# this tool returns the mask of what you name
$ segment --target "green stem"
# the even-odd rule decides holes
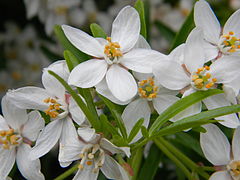
[[[130,164],[132,168],[134,173],[132,177],[131,176],[131,180],[137,180],[139,173],[139,172],[141,165],[143,154],[143,148],[138,148],[140,149],[136,149],[134,153],[132,155],[130,160],[129,161]]]
[[[193,171],[196,171],[198,174],[207,179],[209,179],[209,177],[208,173],[204,172],[201,168],[200,170],[201,167],[200,167],[196,164],[190,159],[180,151],[170,143],[163,138],[161,137],[157,138],[157,140],[163,144],[166,148],[178,157],[181,161],[182,162],[187,166]]]
[[[143,139],[143,140],[139,142],[134,144],[131,148],[133,150],[135,150],[145,145],[145,143],[146,145],[149,140],[150,139],[148,139]]]
[[[80,164],[77,164],[75,165],[66,171],[62,174],[55,178],[54,180],[63,180],[74,173],[78,168],[78,165]]]
[[[154,142],[165,155],[169,157],[168,158],[172,160],[176,165],[177,166],[180,168],[187,177],[190,180],[192,179],[192,176],[190,172],[181,161],[174,156],[175,155],[171,153],[164,145],[165,144],[161,144],[163,143],[157,139],[154,139]]]

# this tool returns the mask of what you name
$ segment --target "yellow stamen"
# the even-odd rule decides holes
[[[92,165],[92,161],[86,161],[86,163],[88,166]]]

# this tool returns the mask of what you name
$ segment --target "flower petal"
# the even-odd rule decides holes
[[[136,79],[140,81],[145,80],[149,78],[155,76],[151,73],[141,73],[133,71],[133,75]]]
[[[0,117],[0,131],[3,130],[8,130],[9,128],[9,127],[5,120],[2,116],[1,114]]]
[[[96,91],[103,96],[107,98],[113,102],[120,105],[124,105],[128,104],[131,100],[131,99],[124,102],[123,102],[119,100],[115,97],[113,95],[109,89],[106,82],[106,81],[105,77],[101,82],[96,85]]]
[[[137,42],[134,47],[135,48],[136,48],[151,49],[150,45],[148,43],[145,38],[141,35],[140,34]]]
[[[103,60],[95,59],[91,59],[80,64],[74,68],[70,74],[68,81],[68,82],[70,85],[74,85],[79,87],[86,88],[92,87],[99,83],[104,77],[106,73],[108,67],[107,63]]]
[[[132,98],[136,95],[137,91],[137,85],[132,75],[126,70],[118,65],[114,64],[113,64],[107,72],[106,77],[106,81],[109,89],[114,96],[121,101],[126,101]]]
[[[59,139],[62,131],[63,123],[63,121],[66,119],[63,119],[59,120],[55,120],[48,124],[43,130],[40,134],[37,140],[35,145],[30,153],[30,158],[33,160],[37,159],[40,157],[41,157],[50,151],[57,142]]]
[[[175,103],[175,102],[179,100],[179,98],[175,96],[170,95],[166,95],[166,94],[164,95],[158,95],[157,98],[156,98],[152,100],[154,108],[158,113],[159,114],[160,114],[170,106]]]
[[[184,52],[184,63],[189,71],[192,73],[192,72],[197,71],[198,68],[202,67],[205,62],[204,52],[203,45],[203,33],[201,29],[199,28],[194,28],[189,35],[186,41]]]
[[[85,141],[88,142],[96,138],[95,129],[88,127],[81,127],[83,128],[78,128],[77,133],[78,131],[78,135]]]
[[[2,110],[3,114],[6,121],[8,125],[9,125],[14,129],[20,129],[21,126],[28,120],[27,113],[25,109],[21,109],[15,106],[13,102],[5,95],[2,99],[2,104],[1,102]]]
[[[140,21],[138,13],[133,7],[127,6],[126,6],[119,12],[112,25],[112,30],[111,34],[112,42],[117,42],[120,44],[121,48],[121,49],[124,53],[129,51],[129,50],[133,48],[133,47],[136,43],[139,37],[140,31]]]
[[[29,86],[30,87],[25,87],[14,90],[9,91],[7,94],[7,95],[12,102],[18,107],[22,109],[35,109],[44,111],[45,110],[49,107],[48,106],[45,102],[44,104],[44,99],[51,97],[51,96],[46,90],[42,88]]]
[[[40,170],[41,168],[40,159],[32,160],[29,158],[29,154],[31,150],[31,147],[27,144],[24,143],[18,147],[16,159],[17,165],[19,170],[23,176],[27,179],[32,179],[43,180],[45,179],[43,175]]]
[[[181,65],[179,63],[172,61],[163,61],[157,65],[156,64],[153,68],[153,73],[155,76],[156,80],[160,83],[165,87],[172,90],[179,90],[189,85],[191,80],[185,72]]]
[[[145,49],[133,49],[127,53],[120,59],[120,63],[127,68],[137,72],[146,73],[152,73],[152,69],[153,65],[154,65],[162,60],[167,58],[167,56],[163,54],[153,50]]]
[[[62,25],[62,28],[66,36],[71,43],[76,47],[83,52],[92,56],[95,57],[103,58],[104,56],[104,46],[101,45],[97,40],[86,33],[80,30],[66,25]]]
[[[225,24],[223,30],[223,34],[228,34],[230,31],[234,32],[234,36],[236,37],[240,37],[240,25],[239,21],[240,17],[240,9],[238,10],[231,15]]]
[[[173,49],[169,55],[168,56],[169,60],[172,60],[177,62],[181,64],[183,64],[184,55],[185,43],[182,44],[178,46],[174,49]]]
[[[81,109],[77,104],[74,99],[70,96],[69,99],[69,110],[71,114],[72,119],[79,125],[81,125],[86,119],[85,115],[82,111]],[[83,101],[83,98],[82,99]]]
[[[204,31],[204,35],[205,39],[211,43],[216,44],[217,44],[220,36],[221,28],[217,18],[209,5],[205,0],[199,0],[201,1],[197,1],[194,8],[194,19],[196,27],[201,27]]]
[[[151,112],[150,108],[148,104],[147,100],[140,98],[136,100],[135,100],[129,104],[128,105],[124,110],[122,114],[122,118],[124,122],[128,134],[129,134],[136,123],[140,118],[144,118],[144,121],[143,126],[147,127],[149,123]],[[135,142],[142,137],[141,132],[139,132],[133,140],[132,142]]]
[[[28,120],[24,125],[22,131],[22,135],[32,141],[36,141],[37,138],[40,132],[44,127],[45,126],[45,122],[41,116],[41,114],[37,111],[31,111],[28,115]]]
[[[239,162],[240,158],[240,147],[239,149],[240,145],[240,127],[238,127],[235,131],[233,136],[232,143],[233,161],[234,160],[238,160]]]
[[[220,165],[227,165],[230,161],[230,145],[227,138],[217,126],[212,124],[207,124],[209,125],[204,125],[204,128],[208,131],[205,133],[201,133],[200,136],[200,144],[202,149],[205,156],[212,164],[217,166]]]
[[[228,171],[219,171],[214,173],[213,173],[210,178],[209,180],[231,180],[232,179]]]
[[[204,103],[209,110],[217,108],[226,106],[230,106],[232,104],[225,98],[224,94],[219,94],[207,98],[203,100]],[[228,114],[230,115],[221,116],[214,119],[221,120],[225,120],[218,122],[225,126],[231,128],[235,128],[240,125],[240,122],[236,114]]]
[[[74,180],[97,180],[97,179],[99,172],[100,171],[94,172],[93,173],[94,166],[92,165],[90,166],[83,166],[85,167],[81,170],[78,170],[76,174],[73,179]]]
[[[123,167],[118,164],[117,161],[116,161],[111,157],[109,155],[105,155],[105,161],[101,169],[101,170],[105,176],[109,179],[127,180],[129,179],[129,178],[126,172],[123,168]]]
[[[68,77],[69,77],[69,73],[67,65],[65,60],[61,60],[63,61],[59,61],[55,62],[46,68],[44,68],[42,76],[42,82],[44,87],[47,91],[53,95],[54,95],[59,98],[64,98],[65,93],[65,89],[59,81],[54,77],[47,72],[50,70],[54,72],[66,81],[67,81]]]
[[[1,164],[0,169],[0,175],[1,179],[5,180],[8,175],[10,172],[13,166],[14,166],[16,154],[16,150],[15,148],[8,150],[1,148],[0,149],[0,160]]]
[[[203,45],[205,57],[206,62],[214,59],[218,56],[219,50],[217,46],[212,44],[211,44],[204,40],[203,43]]]

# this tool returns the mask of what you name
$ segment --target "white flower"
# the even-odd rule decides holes
[[[219,52],[225,55],[240,55],[240,21],[239,23],[240,15],[240,10],[238,10],[233,14],[230,17],[227,21],[222,29],[214,13],[208,3],[204,0],[200,0],[195,4],[194,13],[194,20],[197,27],[201,27],[203,29],[206,42],[204,46],[206,52],[207,60],[211,60],[215,58],[219,55]]]
[[[52,121],[46,126],[40,134],[35,146],[33,148],[31,152],[31,158],[35,159],[40,157],[47,153],[57,142],[60,138],[60,143],[64,144],[67,139],[64,137],[71,131],[75,131],[75,128],[71,119],[71,118],[79,125],[83,123],[85,119],[85,116],[71,96],[67,94],[65,88],[52,76],[48,73],[48,69],[54,72],[64,79],[66,80],[68,78],[69,72],[67,67],[65,61],[57,61],[49,66],[48,68],[45,68],[42,77],[42,82],[45,88],[46,89],[35,87],[25,87],[10,91],[7,93],[16,106],[20,108],[31,109],[35,109],[43,111],[50,116]],[[71,117],[69,116],[71,112]]]
[[[112,28],[111,36],[106,39],[98,38],[94,38],[82,31],[65,25],[62,26],[64,33],[72,44],[85,53],[90,55],[94,58],[85,62],[84,62],[75,67],[71,73],[69,79],[69,84],[84,88],[92,87],[98,84],[101,80],[106,79],[107,85],[114,96],[121,101],[127,101],[137,94],[137,84],[128,69],[139,72],[146,73],[152,73],[152,63],[159,59],[159,53],[153,50],[141,49],[133,49],[139,37],[140,27],[140,22],[138,13],[134,8],[127,6],[120,11],[113,23]]]
[[[80,160],[80,162],[78,167],[79,169],[75,176],[72,180],[97,180],[98,174],[99,174],[99,168],[105,176],[109,179],[124,180],[129,180],[128,176],[126,172],[110,155],[122,153],[127,154],[125,155],[130,156],[130,149],[127,147],[118,147],[112,144],[111,142],[104,138],[102,138],[100,134],[96,134],[94,129],[88,128],[78,128],[78,134],[80,138],[76,134],[69,140],[67,144],[62,146],[62,150],[59,156],[61,166],[64,167],[69,166],[73,161]]]
[[[44,126],[44,121],[41,117],[40,113],[36,111],[33,111],[27,114],[26,110],[20,109],[14,106],[9,100],[7,96],[4,96],[2,100],[2,109],[4,117],[0,116],[0,160],[1,164],[0,169],[0,179],[5,180],[10,172],[16,160],[17,165],[19,170],[23,176],[27,179],[32,180],[44,180],[44,176],[40,171],[40,167],[41,167],[39,159],[33,160],[29,159],[29,154],[31,150],[31,146],[32,142],[36,140],[38,135],[40,131]]]
[[[204,52],[202,44],[203,41],[202,36],[202,32],[200,28],[195,28],[190,34],[187,40],[185,45],[182,45],[174,50],[169,56],[169,60],[162,61],[157,65],[153,67],[153,72],[157,80],[165,87],[172,90],[180,90],[184,91],[183,96],[184,97],[196,91],[204,91],[208,89],[216,88],[218,84],[223,84],[223,87],[225,94],[216,95],[203,100],[208,109],[212,109],[225,106],[231,105],[230,100],[235,99],[239,91],[240,85],[238,80],[240,75],[239,71],[240,63],[235,56],[223,57],[214,62],[209,66],[204,66],[205,60]],[[226,120],[222,122],[219,122],[228,127],[235,128],[239,125],[239,121],[235,113],[217,118],[215,119]],[[187,110],[182,113],[183,117],[186,117],[186,114],[190,115],[198,113],[201,111],[201,103],[196,103]]]
[[[204,128],[208,131],[205,133],[201,133],[200,137],[200,141],[201,147],[205,156],[213,165],[217,166],[221,166],[221,171],[216,172],[211,175],[210,180],[231,180],[231,179],[235,180],[239,180],[240,176],[240,170],[239,172],[240,166],[240,127],[237,128],[233,136],[232,143],[232,150],[231,148],[227,138],[216,125],[210,124],[209,124],[204,126]]]

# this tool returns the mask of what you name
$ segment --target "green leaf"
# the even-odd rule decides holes
[[[193,15],[193,9],[183,24],[180,30],[177,34],[174,39],[171,47],[169,52],[170,52],[179,45],[185,42],[192,29],[195,27]]]
[[[71,43],[66,37],[60,25],[55,25],[54,30],[55,34],[60,42],[64,48],[65,49],[71,51],[76,58],[81,62],[85,61],[91,58],[86,54],[82,52],[74,46]]]
[[[142,119],[139,119],[132,129],[130,133],[128,138],[128,142],[131,142],[138,133],[141,128],[142,125],[144,121],[144,118],[140,118]]]
[[[170,42],[172,42],[174,38],[176,35],[176,33],[170,28],[163,23],[159,21],[157,21],[154,23],[161,34],[161,36],[162,36],[168,40]]]
[[[105,130],[113,135],[120,135],[117,130],[108,120],[106,115],[102,114],[100,116],[100,120],[102,127],[103,130]],[[105,131],[104,132],[105,134]]]
[[[116,105],[109,100],[103,96],[99,94],[97,95],[102,99],[104,103],[109,109],[115,120],[116,120],[121,133],[125,140],[126,138],[127,140],[127,132],[125,126],[121,117],[121,115],[118,110],[117,105]]]
[[[146,127],[144,126],[141,127],[141,132],[143,136],[143,137],[148,138],[149,137],[149,133]]]
[[[160,150],[157,148],[155,144],[152,144],[152,145],[149,152],[147,157],[141,169],[140,170],[140,174],[138,176],[138,180],[153,180],[157,172],[158,167],[159,169],[159,164],[162,158],[162,154]]]
[[[79,107],[83,112],[86,116],[90,123],[96,130],[98,132],[100,130],[100,126],[99,122],[100,123],[91,112],[78,94],[65,82],[62,78],[52,71],[49,70],[48,72],[58,80],[65,88],[71,95]]]
[[[66,61],[67,65],[69,69],[69,71],[72,71],[73,68],[77,66],[80,62],[71,52],[72,51],[66,50],[64,52],[64,57]]]
[[[145,19],[144,4],[142,0],[137,0],[134,6],[134,8],[138,11],[140,19],[141,29],[140,33],[146,40],[147,36],[146,25]]]
[[[100,37],[106,39],[107,37],[106,33],[105,32],[98,24],[94,23],[93,22],[90,26],[91,31],[94,37]]]
[[[114,144],[120,147],[124,147],[128,146],[128,142],[121,136],[116,134],[115,136],[114,134],[112,140],[113,144]]]
[[[174,134],[177,132],[179,132],[189,128],[199,126],[204,124],[216,122],[218,120],[209,120],[220,116],[240,112],[240,105],[234,105],[232,106],[227,106],[207,111],[202,112],[195,115],[190,116],[182,119],[182,120],[177,121],[170,125],[160,130],[156,133],[155,132],[154,136],[162,136],[170,134]]]
[[[128,158],[128,163],[129,163],[133,170],[133,177],[132,175],[131,180],[138,180],[138,176],[142,161],[143,157],[143,148],[139,148],[137,149],[131,153],[131,156],[129,160]]]
[[[160,114],[151,127],[149,131],[150,135],[151,135],[157,130],[166,122],[177,114],[179,113],[193,104],[202,100],[210,96],[217,94],[223,93],[223,91],[222,90],[214,89],[209,89],[211,90],[203,91],[198,91],[191,94],[179,100],[175,103],[169,107],[162,113]]]

